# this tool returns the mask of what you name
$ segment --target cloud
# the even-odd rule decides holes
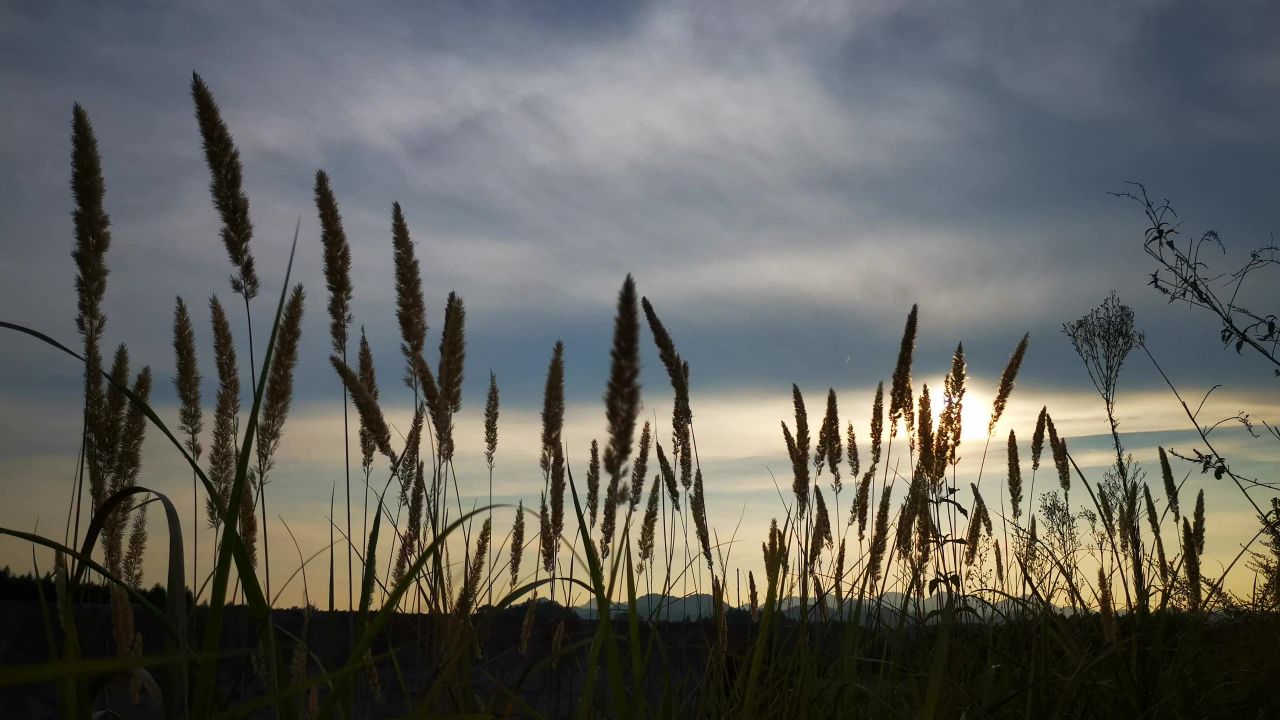
[[[1081,123],[1110,123],[1140,150],[1148,142],[1128,124],[1150,106],[1173,100],[1144,89],[1148,59],[1135,44],[1166,9],[1159,2],[1093,12],[1025,12],[991,2],[962,14],[927,3],[794,3],[734,14],[676,1],[647,5],[613,21],[570,22],[582,9],[409,13],[398,23],[358,14],[211,7],[155,14],[113,8],[84,19],[15,15],[13,26],[38,32],[55,19],[67,20],[66,42],[84,44],[101,69],[38,65],[43,84],[19,75],[11,92],[33,111],[11,121],[15,137],[42,135],[30,119],[87,91],[106,148],[111,204],[125,251],[170,259],[182,279],[217,277],[222,261],[214,242],[173,242],[215,234],[182,76],[154,68],[194,65],[212,82],[244,153],[262,256],[282,257],[292,218],[304,215],[304,239],[314,235],[307,188],[313,167],[330,166],[357,250],[357,285],[372,305],[385,303],[387,204],[404,201],[432,281],[463,290],[476,307],[536,296],[543,318],[581,315],[628,270],[671,298],[674,313],[701,306],[718,315],[784,302],[797,314],[840,305],[870,323],[895,321],[907,299],[933,298],[944,321],[980,329],[1024,322],[1081,295],[1082,286],[1062,279],[1087,272],[1085,258],[1109,245],[1105,230],[1037,200],[1037,222],[1014,220],[1025,211],[991,194],[1053,181],[1052,164],[1073,172],[1076,155],[1028,127],[1043,112],[1076,126],[1064,140],[1077,145],[1096,138],[1075,133]],[[60,132],[56,144],[21,142],[0,149],[45,170],[43,186],[62,189],[65,155]],[[155,29],[209,28],[193,45],[180,31],[153,43],[94,42],[94,31],[132,24]],[[1095,278],[1099,288],[1137,277],[1135,255]],[[117,84],[134,102],[109,103],[104,83],[142,66],[147,77]],[[998,280],[1023,302],[999,302],[984,288]],[[1239,70],[1241,94],[1265,81]],[[979,201],[997,204],[972,218]],[[286,20],[299,32],[280,35]]]

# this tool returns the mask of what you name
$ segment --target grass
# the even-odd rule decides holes
[[[258,558],[268,568],[265,488],[289,408],[305,293],[289,286],[297,231],[263,353],[255,367],[250,300],[259,294],[239,154],[208,86],[196,75],[191,86],[232,271],[231,289],[244,298],[253,401],[242,414],[231,326],[214,298],[219,392],[208,464],[201,465],[199,371],[187,305],[179,298],[175,315],[176,368],[183,406],[176,433],[147,403],[147,368],[131,388],[126,367],[105,368],[101,360],[109,230],[98,151],[87,113],[77,105],[72,125],[81,352],[19,323],[0,324],[86,364],[83,464],[76,478],[63,541],[4,527],[0,533],[56,552],[55,568],[36,577],[48,661],[0,668],[0,686],[52,686],[61,718],[81,718],[106,709],[125,717],[151,702],[169,717],[528,717],[1201,717],[1280,712],[1273,679],[1260,664],[1280,635],[1273,553],[1280,553],[1280,502],[1255,502],[1256,482],[1236,476],[1187,409],[1208,449],[1204,467],[1233,480],[1259,513],[1258,549],[1247,546],[1258,581],[1252,596],[1234,597],[1201,561],[1206,533],[1202,492],[1193,506],[1161,448],[1161,484],[1152,489],[1124,445],[1113,413],[1120,367],[1135,348],[1150,354],[1117,297],[1065,328],[1091,377],[1112,430],[1115,464],[1098,479],[1082,473],[1046,407],[1030,436],[1030,473],[1009,430],[1004,477],[983,482],[988,453],[1029,343],[1025,336],[1014,350],[996,388],[976,483],[959,486],[960,424],[968,376],[964,347],[957,346],[941,394],[911,382],[919,312],[911,308],[888,392],[879,386],[860,456],[853,422],[842,430],[837,393],[827,391],[822,419],[811,423],[802,390],[793,385],[794,418],[780,426],[793,477],[771,526],[722,535],[706,517],[706,494],[716,489],[698,459],[689,367],[654,308],[629,275],[619,292],[604,405],[609,428],[578,485],[563,435],[563,346],[557,342],[547,374],[538,508],[492,504],[500,436],[498,379],[490,375],[485,436],[489,504],[465,512],[454,462],[453,414],[459,411],[466,354],[463,300],[450,293],[435,370],[425,357],[427,322],[420,272],[404,211],[394,204],[392,221],[405,388],[416,410],[412,429],[397,446],[392,441],[363,331],[357,369],[347,365],[350,251],[328,175],[316,173],[316,197],[324,238],[334,368],[343,387],[344,419],[355,409],[368,522],[353,534],[349,456],[341,483],[346,520],[332,507],[328,613],[282,611],[259,581]],[[185,518],[165,494],[139,486],[130,459],[149,428],[185,459],[208,501]],[[671,441],[646,421],[637,440],[642,314],[672,387]],[[146,547],[145,523],[135,520],[153,502],[162,507],[169,544],[163,608],[143,595],[138,556]],[[734,541],[761,531],[764,577],[747,572],[750,604],[733,608],[725,588],[740,581]],[[185,571],[186,543],[202,523],[216,531],[215,563],[204,577]],[[710,611],[693,623],[671,622],[671,608],[648,598],[686,595],[689,584]],[[335,613],[334,556],[348,555],[350,613]],[[110,588],[110,646],[86,602],[100,584]],[[591,599],[598,622],[554,609],[576,596]],[[80,526],[86,477],[91,510],[83,534]],[[131,696],[113,695],[111,682],[128,682]],[[305,590],[307,559],[294,542]]]

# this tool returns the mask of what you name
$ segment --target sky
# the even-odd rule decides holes
[[[566,342],[569,460],[583,468],[587,445],[606,431],[602,404],[615,296],[628,272],[658,311],[692,369],[693,405],[713,527],[736,538],[743,568],[754,566],[769,518],[785,513],[770,473],[789,486],[778,421],[790,418],[790,384],[799,384],[816,415],[829,386],[864,439],[873,386],[891,374],[904,319],[913,302],[921,308],[916,380],[938,388],[956,343],[963,341],[971,375],[963,467],[977,476],[993,385],[1018,339],[1029,332],[1031,346],[983,479],[1001,484],[1004,432],[1029,438],[1039,406],[1046,404],[1095,479],[1106,465],[1104,409],[1061,328],[1115,292],[1134,309],[1152,353],[1192,405],[1215,384],[1202,420],[1247,412],[1256,420],[1280,421],[1276,381],[1262,361],[1221,349],[1212,317],[1165,302],[1147,283],[1154,264],[1143,252],[1141,208],[1107,194],[1138,180],[1175,204],[1189,234],[1217,228],[1229,253],[1211,260],[1229,270],[1270,239],[1280,163],[1280,48],[1273,39],[1280,12],[1269,3],[764,2],[654,2],[639,3],[543,2],[405,3],[0,3],[0,315],[75,345],[69,151],[71,104],[87,108],[100,144],[114,239],[108,258],[107,343],[123,342],[158,375],[154,404],[176,422],[170,328],[175,295],[194,306],[209,406],[214,395],[206,298],[231,296],[188,87],[194,70],[211,86],[242,155],[264,296],[253,308],[260,333],[300,221],[294,276],[309,293],[296,395],[268,497],[307,555],[327,543],[329,485],[342,474],[340,386],[327,361],[327,315],[312,180],[317,167],[330,173],[353,248],[354,322],[369,332],[393,423],[407,428],[410,396],[392,380],[401,375],[391,276],[390,203],[401,202],[422,264],[433,347],[449,290],[466,299],[468,352],[457,466],[466,498],[488,497],[479,419],[490,369],[502,385],[503,415],[494,500],[535,502],[542,483],[536,453],[544,371],[555,340]],[[69,358],[13,334],[0,344],[0,525],[61,536],[78,443],[79,370]],[[1152,472],[1156,445],[1191,450],[1194,429],[1148,358],[1135,353],[1123,371],[1118,403],[1125,443]],[[1238,491],[1180,464],[1209,501],[1209,568],[1226,566],[1257,527]],[[178,457],[152,432],[140,481],[190,508],[191,489]],[[1238,472],[1264,479],[1280,444],[1225,427],[1216,436]],[[644,414],[668,437],[670,386],[645,334]],[[30,548],[0,539],[0,563],[29,568]],[[1274,309],[1274,284],[1247,288],[1249,303]],[[274,547],[291,547],[282,522],[270,531]],[[153,551],[148,578],[159,578],[162,559]]]

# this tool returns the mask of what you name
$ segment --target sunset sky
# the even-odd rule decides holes
[[[1221,349],[1212,316],[1166,303],[1147,283],[1155,265],[1143,252],[1141,208],[1107,194],[1136,179],[1175,204],[1189,235],[1217,228],[1229,253],[1209,260],[1226,271],[1272,240],[1280,175],[1280,10],[1265,3],[1083,2],[1027,10],[1011,2],[652,2],[552,2],[398,3],[375,14],[353,3],[3,3],[0,12],[0,315],[76,346],[69,143],[72,103],[87,108],[101,149],[114,240],[108,255],[106,347],[122,342],[157,374],[154,404],[177,425],[170,329],[175,295],[193,305],[209,414],[214,393],[207,297],[232,298],[188,86],[194,69],[210,84],[240,149],[256,235],[252,247],[266,291],[254,304],[256,340],[263,344],[296,221],[302,219],[294,278],[307,286],[308,302],[295,400],[268,495],[308,555],[326,544],[329,486],[342,475],[340,384],[328,363],[328,317],[312,182],[317,167],[329,171],[353,249],[354,320],[371,338],[390,419],[407,431],[409,409],[394,311],[389,207],[401,202],[422,263],[433,349],[449,290],[467,302],[467,367],[457,469],[468,503],[487,491],[480,418],[490,368],[504,393],[494,500],[536,502],[542,483],[537,454],[542,385],[553,342],[566,342],[569,458],[579,478],[591,439],[604,437],[603,391],[616,293],[630,272],[691,365],[695,424],[712,522],[724,542],[738,529],[732,564],[756,568],[768,519],[786,513],[769,473],[789,489],[789,465],[777,421],[790,420],[790,383],[798,383],[817,416],[828,386],[839,392],[842,416],[865,438],[873,387],[891,374],[903,323],[913,302],[921,309],[915,383],[939,388],[956,343],[963,340],[972,375],[960,476],[977,475],[995,381],[1019,338],[1030,332],[1030,352],[984,468],[984,493],[1003,485],[1007,430],[1029,440],[1040,405],[1047,405],[1092,483],[1107,464],[1104,409],[1062,329],[1115,291],[1134,309],[1151,351],[1193,407],[1216,384],[1202,420],[1247,412],[1256,421],[1280,422],[1280,385],[1261,359]],[[61,538],[80,435],[80,368],[69,358],[11,332],[0,341],[0,524]],[[1140,350],[1122,373],[1119,407],[1123,439],[1159,486],[1155,447],[1195,448],[1187,417]],[[1177,476],[1192,471],[1183,502],[1204,487],[1209,511],[1206,568],[1225,566],[1258,527],[1237,489],[1180,463]],[[157,432],[149,433],[140,484],[168,493],[190,517],[190,474]],[[1223,428],[1218,445],[1239,473],[1270,482],[1280,443]],[[670,386],[645,329],[644,415],[669,440]],[[273,577],[281,584],[298,562],[280,524],[272,526]],[[29,570],[30,546],[0,538],[0,565]],[[1279,299],[1272,276],[1243,297],[1273,312]],[[162,552],[151,552],[147,583],[161,578]],[[323,562],[310,567],[313,601],[324,576]],[[159,512],[153,514],[153,549],[163,541]],[[244,315],[232,314],[233,330],[244,339]]]

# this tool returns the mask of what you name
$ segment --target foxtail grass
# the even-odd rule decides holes
[[[353,296],[351,276],[351,254],[340,211],[327,174],[324,170],[317,170],[314,185],[314,197],[320,222],[324,272],[329,297],[330,335],[332,352],[347,361],[349,327],[353,319],[350,307]],[[346,510],[346,536],[352,538],[351,513],[349,410],[348,398],[344,385],[343,398],[344,494]],[[347,555],[348,609],[354,608],[353,579],[353,545],[349,543]],[[332,597],[333,574],[331,570],[329,583]],[[333,547],[330,551],[330,565],[333,565]]]
[[[260,286],[250,245],[253,233],[253,226],[249,216],[249,199],[243,188],[243,172],[240,155],[218,105],[207,85],[198,73],[192,73],[191,90],[206,161],[210,174],[210,188],[215,208],[222,222],[221,237],[229,258],[236,272],[231,279],[232,290],[243,297],[246,303],[258,295]]]
[[[298,358],[298,348],[301,337],[304,295],[302,284],[297,284],[293,289],[285,306],[275,353],[267,374],[268,378],[256,447],[256,464],[254,476],[257,493],[257,502],[261,509],[265,588],[267,597],[271,597],[270,555],[266,548],[268,544],[266,490],[269,474],[275,463],[275,454],[280,444],[293,393],[293,377]]]
[[[231,329],[225,313],[216,296],[212,296],[210,300],[214,345],[214,356],[218,379],[218,391],[216,396],[209,463],[209,478],[217,491],[207,496],[206,513],[209,525],[216,533],[228,511],[228,503],[235,472],[238,416],[240,408],[240,385],[235,347]]]
[[[104,209],[105,186],[96,136],[86,110],[77,103],[73,108],[71,182],[74,207],[72,214],[75,241],[72,253],[77,272],[75,282],[77,301],[76,327],[82,338],[84,359],[83,424],[79,467],[73,481],[72,501],[68,506],[74,508],[74,530],[70,508],[64,540],[78,538],[85,476],[89,475],[91,495],[105,483],[100,476],[102,465],[97,458],[97,449],[108,444],[102,436],[108,429],[103,417],[105,399],[103,390],[101,342],[106,318],[102,308],[109,271],[105,257],[111,243],[110,219]]]
[[[909,435],[914,432],[914,403],[912,397],[911,370],[917,332],[918,312],[917,306],[913,305],[907,319],[891,384],[890,402],[888,411],[891,435],[896,434],[898,420],[904,420]]]
[[[190,316],[184,301],[179,296],[176,301],[173,330],[176,374],[173,380],[180,401],[179,432],[184,435],[187,449],[192,458],[198,461],[203,453],[199,438],[203,428],[203,417],[201,403],[201,378],[197,359],[196,342]],[[199,498],[198,479],[193,471],[192,478],[192,576],[198,577],[199,546],[198,542],[199,516]]]
[[[425,346],[427,327],[425,300],[422,291],[421,272],[407,224],[398,201],[392,208],[392,239],[395,267],[396,313],[400,328],[402,341],[401,350],[407,365],[404,381],[408,387],[417,391],[417,384],[421,375],[419,366]]]
[[[493,525],[493,476],[498,439],[498,424],[500,409],[500,394],[495,374],[490,370],[489,383],[484,414],[484,441],[485,447],[484,454],[488,472],[488,483],[489,525]],[[486,579],[486,584],[488,588],[488,603],[492,606],[493,570],[493,554],[491,554]]]
[[[610,478],[612,487],[616,488],[622,480],[628,459],[633,448],[635,427],[640,407],[639,360],[639,309],[634,280],[628,275],[619,293],[610,358],[610,371],[604,399],[608,429],[608,440],[603,455],[603,470]]]

